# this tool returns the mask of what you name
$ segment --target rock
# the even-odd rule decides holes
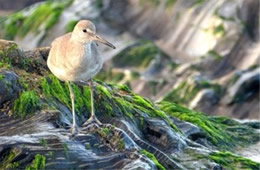
[[[196,108],[197,105],[201,105],[197,107],[197,108],[202,110],[203,111],[207,110],[211,106],[217,104],[218,100],[221,95],[221,86],[216,83],[213,82],[207,78],[196,72],[192,72],[186,79],[179,79],[179,81],[175,83],[175,84],[171,91],[170,91],[161,99],[164,101],[169,101],[188,106],[192,109]]]
[[[190,103],[190,104],[189,108],[199,110],[203,112],[207,112],[209,110],[213,107],[216,106],[219,100],[219,97],[214,90],[210,89],[203,89],[205,90],[201,90]]]
[[[234,103],[241,102],[245,101],[252,96],[256,95],[260,90],[259,91],[260,79],[260,68],[257,68],[252,71],[245,72],[245,73],[241,75],[235,83],[230,87],[229,86],[228,93],[229,103]]]
[[[41,46],[49,46],[54,38],[71,31],[79,19],[89,19],[96,23],[97,32],[116,45],[117,49],[112,51],[101,45],[102,54],[108,66],[97,78],[105,82],[129,85],[133,91],[154,101],[167,97],[168,101],[173,101],[189,107],[192,101],[199,99],[203,95],[211,95],[209,91],[205,92],[194,86],[186,85],[183,89],[192,88],[188,95],[184,96],[185,91],[174,89],[191,77],[185,73],[195,71],[210,78],[209,82],[216,85],[220,84],[215,77],[224,76],[238,69],[244,69],[254,64],[258,64],[259,59],[257,39],[259,32],[258,20],[259,2],[255,0],[239,0],[235,1],[225,0],[216,2],[210,1],[178,1],[174,0],[148,1],[140,0],[133,2],[129,0],[122,1],[116,0],[112,1],[76,0],[67,0],[65,1],[48,1],[36,4],[7,17],[0,22],[2,37],[14,40],[25,49],[29,49]],[[259,108],[251,109],[258,101],[243,105],[237,103],[232,106],[221,102],[217,103],[215,107],[209,108],[211,102],[201,102],[201,106],[195,108],[207,113],[232,116],[236,118],[258,118],[254,114]],[[39,59],[37,64],[30,58],[26,60],[18,60],[16,65],[21,63],[31,72],[37,72],[43,75],[44,71],[35,68],[47,65]],[[171,61],[170,56],[181,66],[175,71],[176,63]],[[38,16],[43,16],[42,20],[36,22],[32,20]],[[216,92],[217,97],[222,101],[220,93]],[[30,68],[26,66],[28,62],[33,62]],[[217,99],[211,96],[214,104]],[[34,55],[24,51],[25,55]],[[114,70],[114,66],[121,67]],[[46,61],[48,55],[44,54]],[[164,25],[162,28],[157,25]],[[239,109],[242,113],[238,113]]]
[[[199,112],[193,111],[174,103],[166,102],[154,103],[130,90],[127,86],[105,83],[101,81],[94,81],[94,104],[96,115],[103,125],[91,124],[86,127],[82,127],[82,123],[90,116],[90,92],[88,86],[74,83],[72,85],[75,97],[75,108],[77,119],[77,123],[80,129],[78,134],[72,137],[70,129],[71,123],[71,104],[68,87],[65,83],[58,80],[55,76],[51,74],[44,64],[34,67],[34,63],[45,62],[44,58],[36,56],[40,53],[44,55],[39,48],[39,53],[28,52],[26,56],[25,53],[18,53],[14,58],[27,60],[29,56],[33,62],[28,62],[26,67],[12,59],[9,63],[3,60],[4,64],[10,64],[8,68],[17,74],[18,82],[22,82],[21,87],[22,93],[12,98],[10,106],[6,112],[0,112],[0,169],[16,168],[21,169],[31,168],[46,169],[91,169],[95,168],[110,169],[120,169],[127,168],[135,163],[138,168],[142,166],[148,169],[190,169],[191,165],[195,168],[216,168],[220,167],[233,169],[246,168],[256,169],[260,164],[230,152],[238,148],[247,147],[260,141],[257,130],[246,124],[224,117],[212,117]],[[200,152],[191,152],[190,148],[198,150]],[[10,116],[6,115],[9,111],[14,113]],[[179,119],[182,123],[175,120]],[[190,159],[181,159],[186,157]]]
[[[21,90],[21,88],[18,81],[18,77],[14,72],[8,71],[1,71],[0,74],[0,106],[2,106],[5,102],[9,101],[9,102],[15,98],[16,98],[18,94]]]
[[[18,47],[16,43],[12,41],[8,41],[0,39],[0,45],[1,57],[7,56],[11,57],[16,56],[21,56],[22,54],[22,52]]]
[[[161,120],[151,119],[144,119],[143,132],[144,138],[146,139],[155,145],[159,147],[159,148],[167,153],[181,152],[186,145],[187,147],[187,145],[184,138],[183,140],[182,137],[177,133],[175,133],[169,129],[165,122]]]
[[[201,129],[193,124],[188,122],[182,121],[176,118],[172,118],[172,119],[174,123],[182,132],[186,137],[191,139],[195,141],[197,140],[195,139],[205,136],[205,133],[204,135],[202,130],[201,132]]]

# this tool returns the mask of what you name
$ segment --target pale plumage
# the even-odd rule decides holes
[[[51,45],[51,49],[48,57],[47,64],[52,73],[59,79],[68,83],[70,94],[72,106],[73,121],[72,128],[72,134],[76,133],[76,127],[74,103],[74,96],[73,91],[69,82],[86,81],[90,80],[91,102],[91,116],[87,122],[93,122],[100,123],[97,119],[94,112],[92,83],[91,78],[97,74],[101,69],[103,64],[103,60],[98,50],[96,42],[100,42],[109,46],[114,49],[116,48],[110,43],[100,37],[96,34],[96,30],[95,25],[91,22],[87,20],[82,20],[77,23],[72,33],[69,33],[57,38],[53,41]]]
[[[55,76],[61,80],[66,81],[83,81],[81,80],[87,81],[98,73],[102,67],[103,63],[103,60],[98,50],[95,42],[90,42],[86,44],[82,44],[78,42],[71,39],[71,33],[70,33],[58,38],[52,43],[48,61],[47,62],[49,68]]]

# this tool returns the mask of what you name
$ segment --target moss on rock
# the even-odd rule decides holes
[[[156,158],[153,154],[143,149],[144,150],[140,150],[140,153],[144,155],[150,159],[157,167],[159,170],[165,170],[165,168],[163,166]]]
[[[34,91],[23,91],[20,96],[15,100],[13,109],[14,115],[18,117],[25,118],[26,116],[31,114],[35,112],[39,109],[40,109],[40,100],[39,98]]]
[[[8,17],[7,21],[5,21],[2,25],[2,26],[4,30],[4,37],[10,40],[13,40],[17,35],[21,37],[22,37],[26,36],[28,32],[38,33],[40,27],[44,22],[44,30],[48,30],[53,27],[54,24],[56,24],[63,10],[70,5],[73,1],[74,0],[67,0],[65,1],[48,1],[41,4],[34,9],[33,10],[31,14],[27,15],[26,16],[23,12],[19,12],[12,15]]]
[[[142,40],[137,43],[136,44],[125,49],[114,57],[113,57],[112,61],[114,66],[119,67],[131,67],[144,68],[148,66],[152,59],[153,59],[157,56],[156,55],[162,54],[158,47],[156,47],[153,43],[149,41]]]
[[[50,75],[46,78],[42,78],[41,82],[41,86],[42,92],[46,97],[50,99],[54,98],[59,101],[66,106],[71,109],[71,103],[70,98],[69,89],[67,85],[59,80],[53,75]],[[87,86],[80,87],[72,83],[72,85],[71,85],[73,90],[75,99],[75,110],[79,115],[85,108],[90,109],[90,94],[89,87]]]
[[[150,118],[155,118],[163,120],[166,124],[162,123],[165,129],[171,127],[172,132],[178,137],[179,135],[181,140],[186,138],[180,132],[173,122],[177,122],[173,118],[177,118],[184,121],[192,123],[201,129],[205,135],[201,138],[210,145],[205,147],[205,152],[209,153],[207,160],[213,161],[223,166],[227,169],[231,168],[243,168],[254,169],[258,164],[250,160],[225,152],[216,152],[211,153],[211,149],[223,150],[231,150],[235,147],[246,146],[259,141],[259,134],[250,126],[225,117],[214,117],[205,115],[202,113],[196,112],[176,104],[167,102],[162,102],[156,104],[134,93],[125,85],[120,85],[104,83],[100,81],[94,81],[94,98],[96,115],[102,121],[110,121],[111,118],[124,121],[137,128],[140,127],[140,134],[145,131],[141,128],[146,126],[146,120]],[[41,104],[49,105],[51,103],[52,108],[58,105],[67,106],[70,110],[71,104],[68,86],[63,82],[59,81],[56,77],[45,70],[44,74],[35,75],[26,71],[24,67],[11,67],[19,76],[25,78],[19,80],[24,90],[19,97],[15,100],[15,104],[13,110],[18,115],[22,117],[34,112],[38,109],[42,109]],[[90,94],[89,87],[75,84],[71,84],[75,95],[75,106],[77,114],[84,114],[84,119],[88,116],[85,111],[90,111]],[[53,150],[53,153],[47,153],[42,150],[30,152],[34,157],[26,158],[30,165],[27,166],[27,169],[44,169],[46,161],[50,161],[43,156],[51,155],[56,158],[56,150]],[[152,154],[144,150],[139,152],[152,160],[159,169],[164,169],[167,165],[167,157],[165,160],[161,153],[155,152],[156,144],[151,142],[150,138],[146,138],[148,147],[155,145],[154,149],[148,150],[154,153]],[[3,150],[1,150],[0,161],[0,169],[8,167],[13,168],[21,167],[27,165],[19,165],[19,162],[15,162],[16,153],[8,154],[2,157]],[[116,147],[120,152],[129,150],[127,143],[118,135],[113,136]],[[107,137],[111,135],[113,131],[108,128],[103,128],[100,132],[101,136]],[[199,85],[208,88],[216,88],[216,92],[219,87],[203,81]],[[65,156],[69,161],[70,154],[68,144],[63,144]],[[136,144],[143,148],[141,141],[144,138],[135,139]],[[40,147],[45,148],[46,143],[43,139],[38,145],[43,145]],[[27,77],[35,77],[38,79],[31,79],[27,81]],[[173,156],[162,150],[168,157]],[[169,139],[162,136],[160,140]],[[192,146],[187,143],[186,148]],[[28,151],[29,147],[22,151]],[[29,61],[28,66],[32,65]],[[182,152],[181,147],[178,151]],[[196,145],[192,145],[196,149]],[[79,120],[82,117],[78,116]],[[135,135],[128,135],[130,137]],[[94,147],[99,144],[95,144]]]
[[[208,158],[213,161],[221,165],[227,170],[245,169],[255,170],[259,170],[260,166],[260,163],[255,162],[249,159],[239,156],[233,154],[229,152],[213,152],[209,154]]]
[[[45,169],[46,163],[46,158],[45,156],[40,154],[36,154],[34,158],[34,160],[33,160],[31,165],[26,166],[25,170],[41,170]]]
[[[259,140],[258,134],[254,130],[253,128],[243,125],[234,120],[224,117],[211,117],[199,112],[192,111],[186,108],[179,105],[167,102],[162,102],[158,104],[162,110],[170,116],[177,118],[184,121],[189,122],[201,128],[204,132],[209,141],[214,145],[220,149],[226,150],[226,149],[230,150],[237,146],[243,146],[247,145],[251,142],[254,143]]]
[[[20,12],[18,12],[13,14],[8,17],[8,21],[5,22],[2,26],[4,34],[4,38],[9,40],[13,40],[17,34],[18,30],[19,32],[19,27],[21,26],[24,21],[26,17]]]
[[[19,163],[17,162],[15,162],[13,161],[16,156],[19,155],[20,151],[19,149],[15,148],[8,150],[7,152],[2,155],[0,155],[0,159],[1,161],[0,165],[0,169],[17,169],[15,168],[19,167]]]
[[[125,75],[123,72],[113,72],[113,70],[114,69],[110,68],[106,70],[104,70],[104,69],[99,72],[95,78],[101,81],[104,81],[108,83],[118,83],[122,80],[124,79]]]
[[[200,90],[205,89],[212,89],[218,97],[219,96],[222,94],[222,89],[220,85],[213,83],[209,81],[203,80],[201,80],[197,82],[193,81],[183,81],[176,87],[172,89],[169,93],[164,96],[162,100],[165,101],[173,102],[178,104],[187,105],[188,105],[191,100],[197,95]]]

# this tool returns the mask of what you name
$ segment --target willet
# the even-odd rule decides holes
[[[63,81],[67,82],[69,88],[72,108],[73,121],[71,131],[72,129],[72,134],[75,134],[77,130],[75,117],[74,100],[74,94],[70,82],[85,82],[90,81],[91,105],[91,115],[89,119],[84,123],[85,125],[92,122],[100,123],[96,117],[94,112],[93,89],[93,85],[92,78],[99,72],[102,67],[103,63],[103,59],[100,55],[98,47],[96,42],[100,42],[107,45],[115,50],[115,46],[113,45],[96,34],[96,30],[95,26],[91,21],[85,20],[80,20],[76,25],[72,33],[68,33],[62,36],[57,38],[53,41],[51,45],[51,49],[48,57],[47,64],[52,73],[59,79]]]

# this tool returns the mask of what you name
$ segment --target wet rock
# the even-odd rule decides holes
[[[192,109],[196,108],[200,109],[204,109],[200,111],[205,111],[213,105],[217,104],[220,96],[221,96],[221,86],[216,83],[213,82],[206,77],[196,72],[192,72],[186,79],[181,79],[177,82],[175,84],[172,90],[167,93],[163,98],[162,100],[165,101],[169,101],[188,106]]]
[[[143,132],[144,138],[145,138],[156,145],[162,150],[166,152],[171,153],[182,151],[185,146],[187,146],[187,145],[184,138],[183,140],[182,137],[177,133],[175,133],[169,129],[169,128],[164,121],[155,119],[144,119]]]
[[[191,102],[189,108],[199,110],[203,112],[208,112],[212,107],[216,106],[219,100],[219,97],[214,90],[210,89],[204,89],[199,92]]]
[[[20,50],[15,42],[11,41],[4,40],[0,39],[0,55],[2,60],[3,58],[8,56],[10,58],[15,58],[13,57],[18,56],[22,55],[22,51]]]
[[[230,103],[234,103],[246,101],[248,99],[253,96],[255,96],[259,93],[260,75],[260,68],[258,68],[251,71],[246,72],[239,76],[238,80],[228,89],[228,98],[226,98],[227,102]],[[229,101],[228,99],[229,97]]]
[[[19,77],[14,72],[8,71],[1,71],[0,74],[0,106],[4,104],[5,102],[10,101],[17,97],[18,94],[21,90],[21,88],[18,81]]]
[[[203,131],[201,131],[201,129],[193,124],[188,122],[182,121],[176,118],[172,118],[173,121],[176,126],[182,131],[185,136],[195,141],[196,139],[200,137],[205,136],[204,134],[203,136]]]
[[[38,167],[38,169],[91,169],[95,168],[110,169],[120,169],[127,168],[135,163],[135,166],[150,169],[190,169],[192,163],[195,168],[205,167],[212,168],[218,165],[235,168],[257,166],[258,164],[248,159],[224,152],[215,152],[219,150],[230,150],[250,145],[259,141],[257,131],[251,127],[228,118],[208,116],[173,103],[166,102],[154,103],[136,94],[124,85],[107,84],[100,81],[94,81],[94,104],[96,115],[103,125],[91,124],[86,127],[82,127],[81,123],[86,121],[89,116],[90,106],[90,92],[88,86],[80,84],[72,84],[75,97],[75,108],[79,133],[74,136],[71,135],[71,104],[68,87],[65,83],[60,81],[48,71],[46,67],[39,68],[31,66],[35,62],[45,62],[44,58],[37,57],[38,53],[28,52],[35,61],[29,62],[26,68],[15,62],[10,62],[10,68],[19,76],[25,78],[21,88],[23,92],[13,98],[21,107],[24,113],[22,117],[4,114],[0,112],[0,169],[16,168],[27,169],[31,167]],[[197,153],[186,151],[191,147],[201,151]],[[15,108],[9,108],[9,111],[20,112]],[[27,56],[19,55],[15,58],[22,58]],[[222,163],[226,161],[231,162],[227,165]],[[183,121],[178,123],[174,118]],[[185,161],[180,158],[191,158]],[[35,106],[32,110],[27,106]],[[217,161],[221,158],[221,162]]]

